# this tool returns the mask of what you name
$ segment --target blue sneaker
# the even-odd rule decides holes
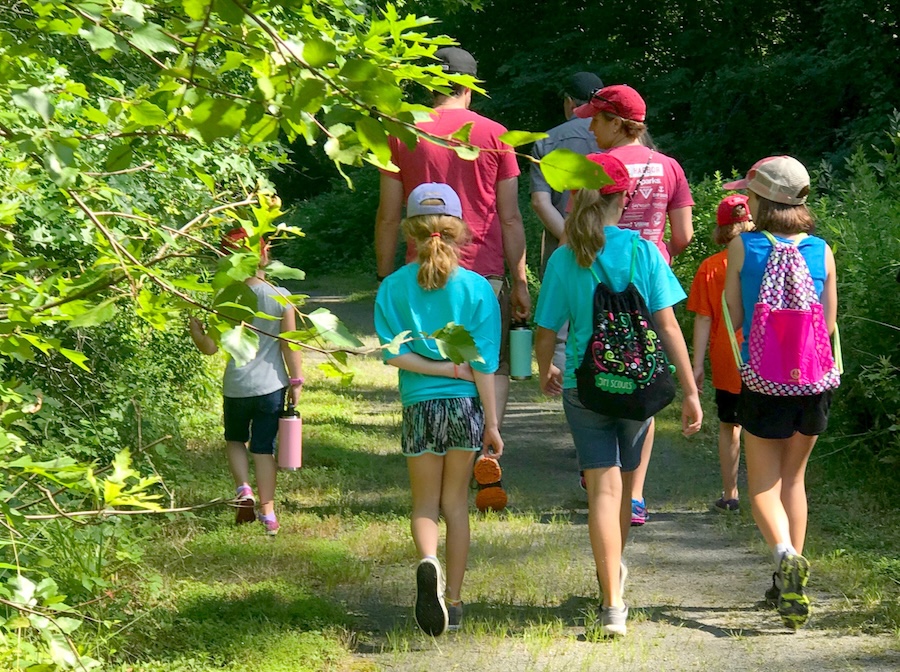
[[[647,511],[644,499],[637,500],[632,498],[632,507],[631,526],[643,526],[647,521],[649,517]]]

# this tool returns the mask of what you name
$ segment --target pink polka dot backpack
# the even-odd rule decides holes
[[[724,294],[722,298],[724,316],[743,384],[750,390],[772,396],[805,396],[814,395],[839,386],[842,367],[839,335],[836,327],[834,351],[828,333],[823,307],[819,300],[809,268],[798,247],[805,234],[790,243],[780,242],[768,232],[762,232],[773,246],[766,263],[748,337],[749,359],[744,363],[737,343]]]

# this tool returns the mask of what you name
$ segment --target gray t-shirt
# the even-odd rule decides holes
[[[589,129],[591,120],[574,117],[548,131],[548,137],[534,143],[532,154],[536,159],[541,159],[555,149],[565,148],[583,155],[599,152],[595,137]],[[556,192],[547,183],[538,164],[532,164],[530,170],[531,193],[540,192],[547,192],[551,194],[551,202],[561,215],[565,218],[570,192]],[[543,238],[541,270],[543,270],[549,257],[558,246],[558,240],[545,230]]]
[[[280,342],[271,336],[277,336],[281,330],[281,318],[285,310],[290,308],[283,305],[273,298],[275,295],[289,296],[290,292],[284,288],[271,286],[265,283],[248,285],[257,297],[257,310],[277,318],[273,320],[255,317],[252,322],[253,326],[271,335],[259,334],[259,348],[253,360],[241,367],[237,367],[233,359],[229,360],[224,374],[223,393],[225,397],[242,398],[266,395],[288,386],[289,378],[281,351]]]

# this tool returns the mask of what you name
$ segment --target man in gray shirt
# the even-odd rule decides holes
[[[597,75],[587,72],[577,72],[568,79],[563,94],[563,110],[567,121],[547,131],[548,137],[538,141],[533,146],[532,155],[537,159],[541,159],[555,149],[565,148],[583,155],[599,151],[594,135],[590,130],[591,119],[581,119],[573,115],[573,110],[590,99],[595,91],[603,87],[603,83]],[[544,226],[540,272],[542,278],[548,259],[558,246],[563,232],[565,215],[570,193],[554,191],[548,184],[541,171],[539,164],[532,164],[530,171],[531,197],[531,206]]]

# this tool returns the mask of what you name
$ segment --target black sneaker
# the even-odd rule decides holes
[[[441,635],[448,628],[448,613],[444,600],[445,583],[440,564],[437,559],[428,557],[421,560],[417,566],[416,575],[416,585],[417,589],[415,609],[415,617],[418,625],[427,635],[436,636]]]
[[[778,572],[773,572],[772,577],[772,586],[764,592],[764,602],[767,607],[772,608],[777,608],[781,593],[780,583],[779,579]]]
[[[448,631],[454,632],[460,630],[463,613],[463,602],[461,601],[447,603],[448,619]]]
[[[808,622],[810,614],[810,601],[805,591],[808,582],[810,566],[808,560],[802,555],[787,553],[782,557],[779,570],[782,586],[778,603],[778,611],[785,626],[795,631],[803,626]]]

